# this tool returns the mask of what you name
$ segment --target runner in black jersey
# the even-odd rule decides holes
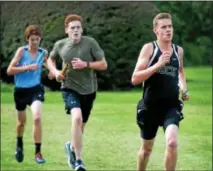
[[[183,48],[172,43],[173,29],[171,15],[167,13],[160,13],[153,20],[154,33],[156,34],[157,40],[144,45],[141,51],[132,77],[132,83],[134,86],[143,82],[143,98],[138,102],[137,109],[137,123],[141,130],[142,144],[138,154],[138,159],[137,170],[145,170],[148,162],[149,156],[151,152],[159,125],[164,128],[166,141],[165,162],[164,164],[165,170],[171,171],[175,170],[177,158],[177,144],[179,123],[183,118],[182,110],[183,104],[179,99],[179,92],[181,89],[182,95],[182,100],[188,100],[189,98],[187,91],[186,81],[183,66]]]

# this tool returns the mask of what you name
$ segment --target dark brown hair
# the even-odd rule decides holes
[[[26,29],[25,30],[25,40],[28,40],[31,35],[36,35],[41,37],[41,33],[40,28],[36,25],[27,25]]]

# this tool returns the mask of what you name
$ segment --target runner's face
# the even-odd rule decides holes
[[[158,20],[157,26],[154,29],[154,31],[158,39],[166,42],[171,41],[172,41],[173,35],[173,28],[171,19],[160,19],[162,20]]]
[[[82,27],[81,22],[76,20],[77,21],[73,21],[69,23],[65,30],[65,31],[71,39],[76,40],[80,40],[82,35],[83,30]]]
[[[29,46],[34,47],[32,48],[36,48],[40,45],[41,37],[37,35],[30,35],[29,39],[28,37]]]

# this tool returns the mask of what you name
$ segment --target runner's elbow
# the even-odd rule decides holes
[[[7,72],[6,70],[7,74],[8,75],[14,75],[13,71],[11,67],[8,67]]]
[[[105,70],[108,68],[107,62],[105,60],[102,64],[102,69]]]
[[[136,86],[136,85],[140,84],[140,80],[138,78],[136,74],[133,74],[131,80],[132,85]]]

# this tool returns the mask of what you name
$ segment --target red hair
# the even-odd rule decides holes
[[[65,27],[67,27],[70,22],[75,21],[80,21],[82,25],[83,20],[81,16],[79,15],[74,14],[70,14],[67,16],[66,17],[64,21]]]

